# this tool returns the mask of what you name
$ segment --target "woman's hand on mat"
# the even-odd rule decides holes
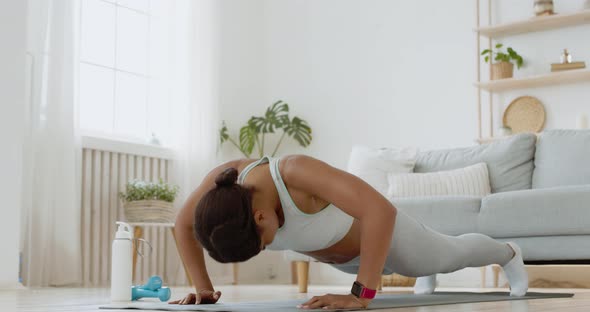
[[[182,305],[195,304],[215,304],[219,299],[221,295],[220,291],[202,290],[197,293],[190,293],[184,298],[180,300],[170,301],[169,304],[178,304]]]
[[[346,295],[329,294],[322,296],[317,296],[313,297],[306,302],[302,304],[297,306],[297,308],[308,309],[317,309],[321,308],[326,309],[359,308],[366,308],[369,304],[371,300],[369,299],[362,299],[358,298],[351,294]]]

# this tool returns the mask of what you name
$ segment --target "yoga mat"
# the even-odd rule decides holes
[[[379,309],[422,306],[467,303],[498,301],[539,299],[554,298],[568,298],[574,295],[570,293],[535,293],[529,292],[523,297],[512,297],[506,292],[493,292],[483,293],[461,292],[435,292],[434,294],[428,295],[400,294],[380,294],[372,301],[367,309]],[[155,302],[136,302],[117,304],[111,304],[99,307],[101,309],[134,309],[153,310],[176,311],[229,311],[233,312],[274,311],[284,311],[301,312],[307,310],[295,307],[308,299],[297,299],[295,300],[273,301],[241,302],[231,303],[219,303],[211,305],[171,305],[167,303]],[[319,309],[322,311],[344,311],[365,310],[363,309],[337,309],[327,310]]]

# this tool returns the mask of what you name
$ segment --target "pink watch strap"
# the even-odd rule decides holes
[[[363,287],[361,292],[360,297],[361,298],[373,299],[375,296],[377,291],[375,290],[364,287]]]

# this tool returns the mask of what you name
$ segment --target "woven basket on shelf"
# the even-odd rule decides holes
[[[506,109],[503,115],[503,125],[511,128],[513,134],[525,132],[540,132],[544,127],[546,116],[545,110],[539,99],[531,96],[522,96],[513,100]]]
[[[129,222],[158,222],[167,223],[174,222],[174,208],[172,203],[159,200],[141,200],[137,201],[125,202],[123,206],[126,219]]]
[[[498,62],[500,63],[496,63],[492,64],[491,69],[491,79],[494,80],[500,79],[509,78],[513,77],[514,64],[513,64],[509,62]]]

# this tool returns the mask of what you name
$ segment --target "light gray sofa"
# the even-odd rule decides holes
[[[533,134],[520,134],[489,144],[470,147],[422,152],[418,154],[414,172],[431,172],[454,169],[485,162],[488,168],[492,194],[485,197],[451,196],[410,198],[396,198],[390,199],[397,208],[432,228],[449,235],[459,235],[467,233],[483,233],[501,241],[514,241],[521,247],[525,262],[531,264],[554,263],[590,263],[590,130],[551,130],[543,132],[538,138]],[[302,293],[307,291],[307,274],[309,257],[292,253],[286,258],[298,262],[299,288]],[[496,286],[498,278],[496,270],[494,280]]]
[[[473,232],[483,233],[501,241],[515,241],[521,248],[526,263],[590,263],[590,130],[550,130],[542,133],[538,138],[533,134],[521,134],[486,145],[463,148],[422,152],[418,157],[414,172],[429,172],[454,169],[482,162],[488,165],[492,194],[483,198],[467,197],[400,198],[391,200],[396,207],[429,226],[445,234],[458,235]]]

